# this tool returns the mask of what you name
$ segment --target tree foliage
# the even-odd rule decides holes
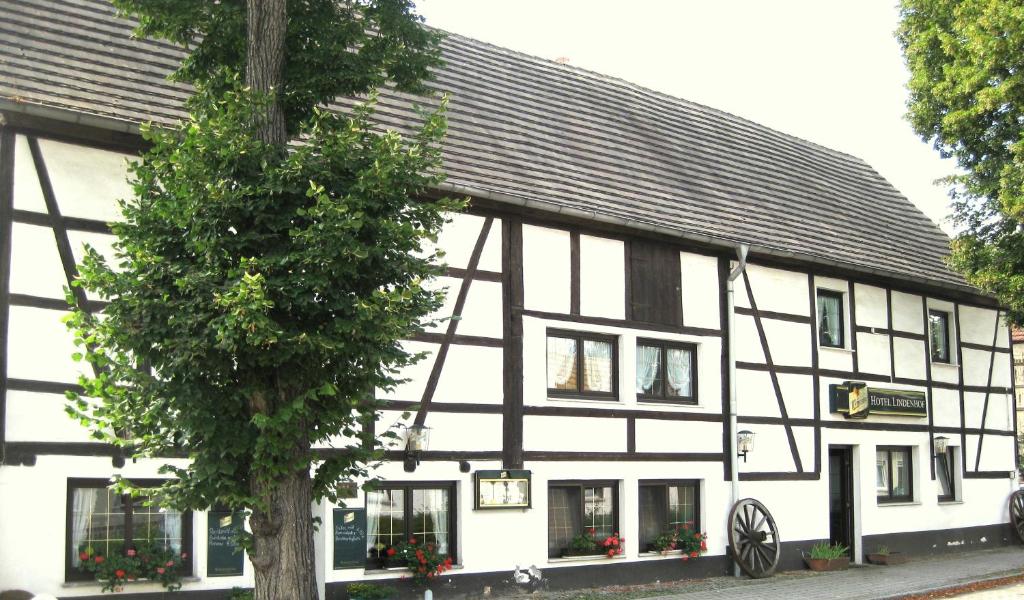
[[[375,389],[395,386],[398,369],[420,358],[404,351],[399,341],[413,335],[443,299],[423,283],[439,272],[440,254],[431,249],[448,211],[460,208],[459,201],[418,201],[441,180],[440,143],[445,131],[444,106],[423,115],[422,129],[410,137],[380,130],[373,121],[375,98],[342,115],[317,106],[341,94],[364,93],[389,78],[413,90],[437,58],[432,33],[423,32],[407,1],[393,0],[341,3],[314,0],[290,3],[287,83],[275,99],[253,93],[241,84],[245,43],[243,1],[119,0],[117,5],[142,15],[140,31],[182,42],[201,37],[178,74],[195,83],[189,118],[171,129],[142,128],[152,147],[131,169],[134,197],[120,202],[124,221],[114,224],[116,265],[89,248],[81,266],[78,284],[110,302],[100,316],[77,309],[68,321],[96,375],[80,379],[85,391],[69,405],[69,412],[92,428],[94,437],[129,449],[134,457],[185,457],[161,469],[176,477],[152,493],[164,503],[183,509],[203,509],[216,504],[265,513],[269,533],[279,528],[270,490],[288,476],[313,472],[312,496],[333,499],[338,478],[365,475],[367,463],[379,456],[366,426],[376,415]],[[268,103],[284,98],[289,130],[298,136],[288,151],[261,141],[256,130]],[[319,453],[313,446],[334,446],[338,451]]]
[[[300,124],[312,114],[313,107],[333,101],[336,97],[363,94],[392,81],[399,90],[423,94],[430,68],[441,64],[437,48],[441,33],[422,27],[422,18],[415,15],[411,0],[301,0],[289,2],[283,86],[279,96],[290,133],[297,133]],[[138,35],[159,38],[190,48],[190,53],[171,78],[186,82],[207,84],[213,92],[222,93],[230,89],[230,82],[244,73],[246,46],[246,0],[112,0],[123,13],[139,18]]]
[[[952,178],[955,220],[961,231],[954,240],[951,263],[973,284],[994,294],[1011,309],[1010,317],[1020,324],[1024,319],[1024,127],[1024,3],[1020,0],[902,0],[901,21],[898,36],[911,72],[909,117],[916,131],[947,157],[955,158],[963,173]]]

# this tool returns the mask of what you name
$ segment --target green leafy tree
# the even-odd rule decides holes
[[[192,46],[176,77],[195,85],[187,119],[175,127],[142,129],[152,146],[131,170],[135,197],[121,201],[124,222],[114,224],[116,265],[89,249],[76,283],[110,301],[100,318],[78,309],[68,321],[95,375],[81,379],[85,392],[69,404],[69,412],[93,429],[93,436],[124,448],[134,457],[182,457],[188,460],[161,467],[173,480],[150,492],[162,503],[182,509],[204,509],[217,504],[250,512],[249,548],[258,600],[316,599],[311,502],[325,498],[333,500],[339,479],[364,476],[381,452],[367,425],[376,417],[375,389],[395,386],[398,369],[416,360],[400,347],[440,305],[441,297],[423,284],[439,272],[439,255],[430,248],[454,201],[417,201],[441,181],[439,145],[445,130],[444,103],[424,116],[419,132],[404,137],[373,125],[374,87],[390,82],[406,91],[422,91],[429,67],[438,64],[437,35],[424,28],[406,0],[292,0],[115,0],[121,10],[140,19],[139,33]],[[322,108],[337,96],[370,93],[368,101],[342,115]]]
[[[1018,323],[1024,322],[1024,133],[1024,3],[1020,0],[902,0],[898,36],[911,72],[909,118],[916,131],[926,140],[931,140],[943,156],[955,158],[963,173],[952,177],[955,221],[961,230],[953,242],[951,264],[965,275],[969,282],[996,295],[1010,310],[1010,317]]]

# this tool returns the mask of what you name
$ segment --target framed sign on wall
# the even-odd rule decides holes
[[[475,472],[476,509],[530,508],[532,500],[531,472],[527,470],[483,470]]]

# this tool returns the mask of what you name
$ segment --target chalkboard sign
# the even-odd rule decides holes
[[[238,543],[239,534],[243,529],[243,513],[232,513],[228,511],[215,511],[208,512],[207,551],[207,577],[239,576],[243,574],[244,552]]]
[[[333,515],[334,549],[333,562],[334,569],[362,567],[366,561],[367,526],[365,508],[334,508]]]

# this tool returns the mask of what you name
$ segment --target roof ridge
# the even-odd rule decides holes
[[[768,133],[784,137],[799,143],[823,150],[839,157],[852,159],[874,171],[870,164],[863,158],[763,124],[748,118],[708,105],[662,91],[644,86],[621,77],[566,63],[561,63],[554,60],[523,51],[510,48],[463,34],[449,31],[435,27],[429,27],[449,37],[453,37],[495,49],[507,54],[513,55],[539,62],[554,68],[572,71],[578,74],[611,84],[619,85],[635,91],[654,95],[670,101],[689,105],[697,109],[726,117],[752,126]]]

